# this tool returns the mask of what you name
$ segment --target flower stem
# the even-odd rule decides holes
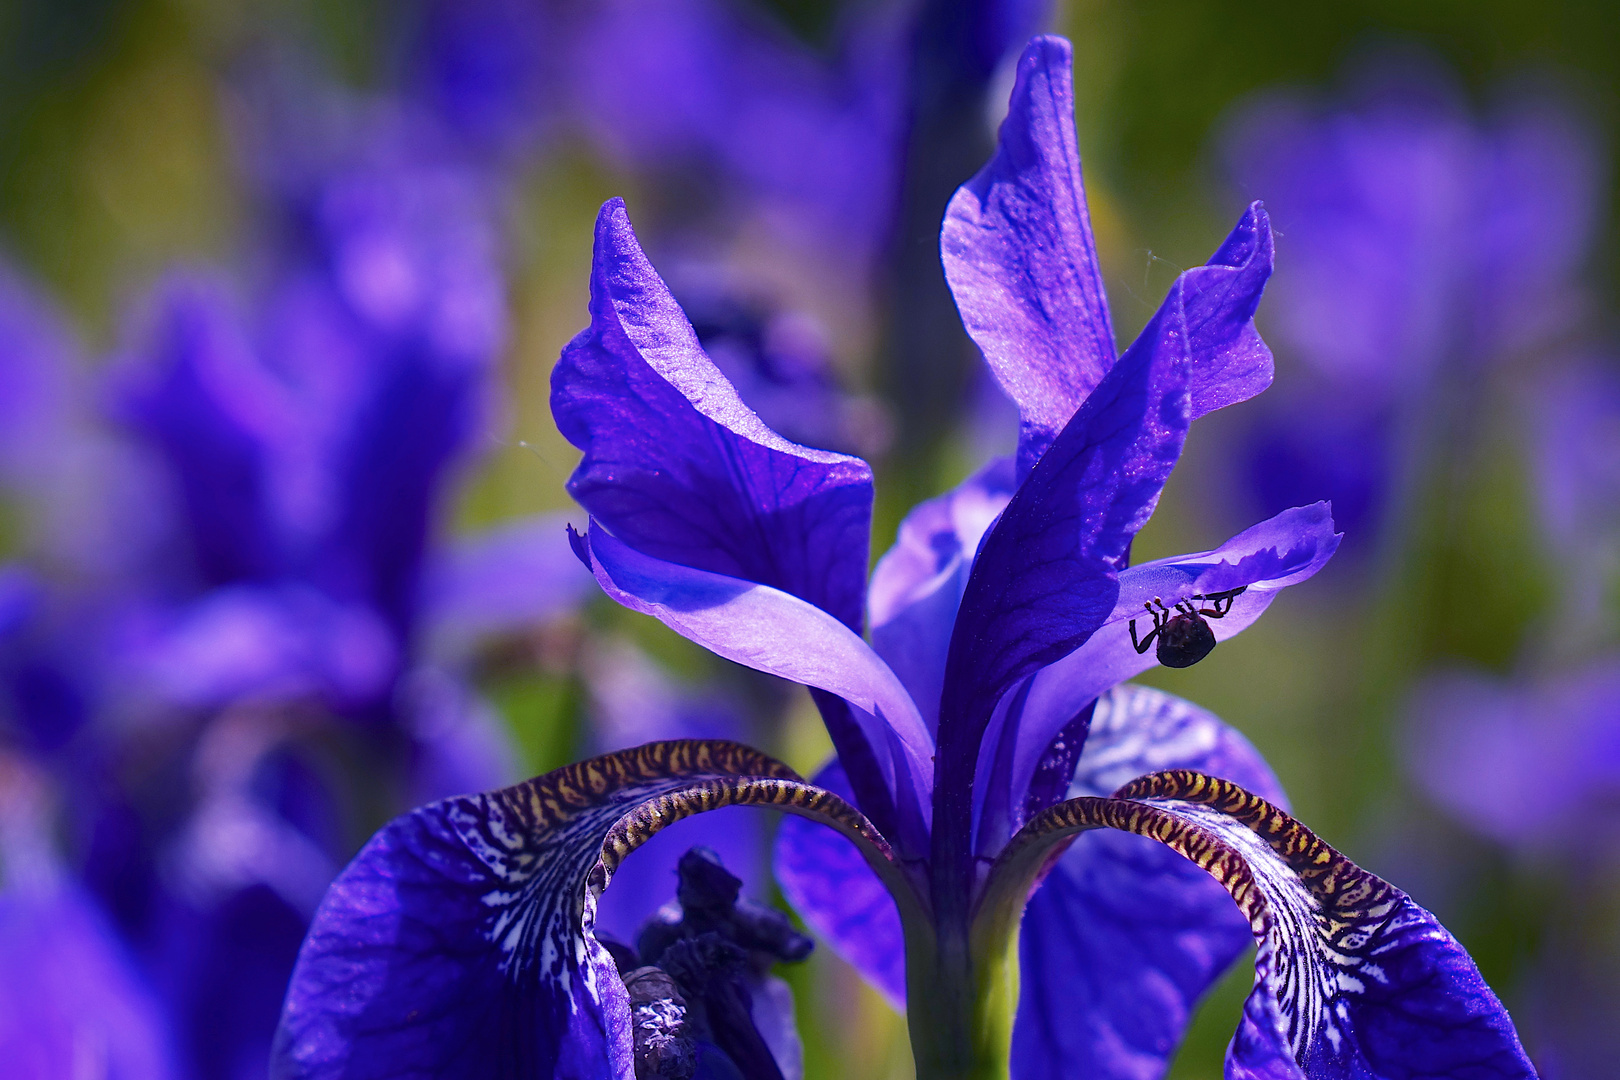
[[[1016,966],[1013,940],[1005,940],[992,949],[970,948],[967,933],[935,934],[927,931],[925,941],[908,940],[907,1016],[918,1080],[1006,1080],[1009,1074],[1010,1039],[1017,998]]]

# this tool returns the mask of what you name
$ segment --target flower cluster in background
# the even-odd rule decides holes
[[[1173,760],[1235,773],[1438,916],[1480,964],[1546,1080],[1607,1077],[1619,1056],[1620,748],[1620,344],[1613,321],[1610,114],[1620,63],[1593,48],[1615,24],[1525,31],[1513,3],[1485,3],[1457,37],[1440,3],[1353,30],[1275,5],[1179,1],[1148,13],[1112,1],[419,0],[397,5],[26,1],[0,27],[0,517],[0,1056],[19,1077],[226,1080],[263,1077],[299,948],[328,886],[374,832],[409,809],[661,738],[735,739],[781,758],[830,789],[854,796],[899,851],[920,862],[929,838],[862,756],[859,722],[783,679],[724,660],[605,600],[568,540],[589,523],[565,486],[585,447],[594,570],[606,583],[659,543],[615,522],[593,423],[548,407],[558,355],[585,349],[593,216],[622,195],[647,259],[738,399],[788,442],[869,461],[878,478],[869,534],[817,554],[866,580],[868,550],[881,553],[865,603],[873,642],[935,733],[949,628],[929,599],[961,600],[979,541],[1085,394],[1047,400],[1019,380],[1041,349],[1001,329],[1005,300],[955,205],[942,266],[939,231],[953,193],[990,159],[1024,42],[1049,29],[1074,38],[1076,114],[1100,270],[1076,292],[1110,300],[1114,321],[1049,334],[1055,364],[1095,355],[1098,376],[1157,309],[1160,262],[1242,271],[1274,227],[1275,267],[1256,321],[1277,359],[1272,389],[1201,421],[1152,521],[1120,555],[1133,612],[1181,561],[1295,544],[1296,562],[1244,581],[1219,651],[1183,673],[1099,641],[1063,663],[1100,672],[1075,701],[1039,684],[994,717],[972,807],[973,854],[986,862],[1049,801],[1110,792],[1146,769],[1117,728],[1133,710],[1217,743]],[[595,910],[603,941],[628,950],[695,873],[682,853],[707,847],[741,883],[714,917],[783,899],[830,948],[747,983],[780,1010],[795,1005],[804,1076],[909,1076],[904,980],[881,887],[830,835],[740,806],[682,821],[626,860]],[[1027,911],[1025,974],[1013,1073],[1032,1078],[1063,1052],[1088,1062],[1103,1035],[1130,1044],[1107,1075],[1214,1078],[1249,991],[1240,924],[1165,959],[1176,1004],[1162,1031],[1098,989],[1120,947],[1228,903],[1219,892],[1109,894],[1118,867],[1143,862],[1178,880],[1189,868],[1135,837],[1092,837],[1055,865]],[[1088,724],[1094,761],[1026,806],[1056,744]],[[1342,531],[1338,558],[1256,623],[1260,599],[1320,568]],[[860,597],[806,596],[859,633]],[[794,592],[783,566],[720,571]],[[1097,1001],[1083,1036],[1050,1004]],[[1046,717],[1032,750],[1014,738],[1023,716]],[[1070,934],[1070,908],[1094,912],[1097,935]],[[1158,924],[1135,922],[1129,903],[1167,905]],[[1324,499],[1333,517],[1290,517]]]

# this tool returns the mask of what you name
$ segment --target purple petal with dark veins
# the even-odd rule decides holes
[[[635,240],[622,200],[605,203],[598,220],[592,278],[591,325],[566,346],[552,377],[552,409],[560,430],[586,454],[568,484],[572,494],[626,544],[654,558],[771,586],[825,609],[854,631],[861,629],[872,491],[870,468],[857,458],[795,446],[771,431],[746,407],[700,347],[695,332]]]
[[[951,638],[939,728],[939,789],[947,802],[944,822],[936,809],[936,837],[943,826],[965,840],[973,813],[967,799],[982,738],[997,700],[1015,681],[1081,646],[1114,610],[1119,588],[1117,577],[1134,536],[1148,518],[1179,455],[1188,424],[1186,327],[1175,299],[1181,292],[1177,285],[1169,302],[1103,379],[1027,477],[983,543],[975,561]]]
[[[974,558],[984,534],[1006,506],[1015,489],[1011,459],[995,459],[949,493],[919,504],[903,520],[894,546],[876,563],[867,592],[872,645],[902,680],[930,727],[936,726],[951,631]]]
[[[852,843],[836,833],[801,818],[784,818],[777,832],[774,862],[775,877],[786,899],[810,927],[898,1009],[904,1009],[906,977],[904,935],[895,901]],[[851,792],[841,764],[835,759],[816,774],[813,783],[850,799]]]
[[[1247,591],[1233,600],[1228,616],[1206,620],[1218,642],[1236,635],[1257,620],[1281,589],[1312,577],[1336,551],[1341,536],[1334,532],[1329,505],[1322,503],[1292,509],[1242,532],[1215,550],[1140,564],[1120,574],[1118,602],[1101,627],[1081,647],[1037,673],[1018,730],[1010,792],[1024,793],[1048,744],[1079,710],[1106,690],[1158,664],[1153,647],[1139,654],[1130,641],[1128,622],[1138,618],[1140,635],[1152,628],[1142,604],[1158,596],[1168,607],[1187,597],[1245,587]]]
[[[735,743],[662,742],[584,762],[502,791],[433,803],[384,826],[329,890],[299,957],[275,1043],[272,1075],[291,1078],[476,1076],[481,1077],[633,1077],[629,1003],[614,963],[592,934],[596,899],[623,858],[670,821],[719,806],[754,802],[816,817],[864,839],[872,858],[887,860],[884,843],[845,801],[801,782],[785,766]]]
[[[903,685],[877,654],[849,628],[818,607],[785,592],[762,585],[652,558],[615,539],[594,522],[584,545],[598,581],[611,598],[629,608],[659,619],[677,632],[726,659],[839,696],[852,706],[863,737],[861,743],[839,745],[839,754],[855,754],[876,762],[890,793],[913,787],[925,807],[932,788],[933,739]],[[897,754],[890,733],[899,741]]]
[[[982,350],[1001,387],[1020,408],[1019,474],[1025,474],[1115,362],[1116,350],[1086,204],[1074,123],[1070,44],[1059,37],[1034,38],[1020,59],[1007,117],[1001,125],[995,157],[958,191],[947,209],[940,242],[946,274],[966,328]]]
[[[1249,926],[1219,885],[1180,855],[1146,838],[1110,831],[1080,835],[1054,866],[1027,905],[1019,937],[1021,990],[1013,1041],[1012,1073],[1016,1080],[1084,1076],[1102,1080],[1129,1080],[1163,1074],[1202,995],[1251,942]],[[1103,694],[1066,797],[1106,795],[1138,775],[1168,768],[1192,768],[1228,779],[1280,801],[1281,791],[1269,768],[1243,736],[1206,711],[1155,689],[1126,685]]]
[[[1155,838],[1202,868],[1224,887],[1248,919],[1258,945],[1255,986],[1228,1057],[1228,1078],[1331,1080],[1425,1080],[1436,1077],[1467,1077],[1471,1080],[1532,1080],[1536,1075],[1506,1012],[1463,948],[1437,921],[1401,891],[1354,865],[1279,808],[1229,782],[1184,769],[1141,777],[1106,799],[1080,798],[1056,805],[1033,819],[991,871],[992,887],[1004,892],[1036,872],[1054,848],[1079,832],[1104,827]]]
[[[1018,473],[1024,476],[1114,363],[1115,347],[1087,211],[1074,126],[1070,46],[1060,38],[1035,38],[1023,55],[995,157],[955,195],[948,209],[941,237],[943,262],[965,326],[979,345],[1003,389],[1021,410]],[[1207,264],[1178,278],[1187,321],[1192,411],[1194,418],[1258,394],[1272,381],[1272,357],[1253,325],[1253,316],[1272,268],[1273,245],[1268,217],[1256,202]]]

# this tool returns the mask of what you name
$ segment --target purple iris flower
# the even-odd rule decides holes
[[[74,879],[52,849],[48,789],[44,775],[10,752],[0,754],[0,852],[7,870],[0,891],[0,1047],[8,1075],[30,1080],[90,1075],[129,1080],[174,1080],[182,1075],[155,991],[143,978],[101,907]]]
[[[1452,672],[1429,677],[1411,700],[1411,768],[1427,792],[1458,821],[1506,846],[1531,851],[1577,844],[1587,853],[1620,851],[1620,819],[1612,800],[1620,781],[1620,726],[1614,708],[1620,689],[1620,659],[1611,654],[1552,680],[1511,682],[1482,674]]]
[[[659,0],[653,3],[615,2],[596,5],[574,37],[577,60],[570,82],[591,134],[616,161],[639,172],[674,178],[690,172],[690,201],[725,215],[718,220],[729,225],[762,224],[777,243],[862,274],[885,236],[903,140],[904,87],[894,74],[904,66],[893,62],[904,44],[904,21],[895,5],[872,5],[841,35],[833,63],[765,18],[727,0]],[[599,54],[610,42],[616,63],[602,65]]]
[[[339,148],[304,146],[300,163],[265,178],[265,232],[251,289],[235,290],[218,275],[173,274],[161,284],[103,388],[140,496],[109,505],[130,556],[93,622],[105,662],[88,676],[95,702],[94,763],[76,774],[75,813],[89,819],[79,857],[159,986],[190,1072],[197,1077],[262,1076],[291,965],[319,899],[358,838],[345,832],[357,812],[385,817],[403,805],[516,780],[503,726],[464,677],[472,641],[569,607],[590,583],[568,550],[559,519],[524,520],[460,542],[441,536],[452,486],[491,427],[495,366],[506,339],[505,293],[488,179],[393,111],[349,110],[354,124]],[[349,766],[355,756],[380,763],[362,771]]]
[[[1598,230],[1604,164],[1595,140],[1577,110],[1553,93],[1509,92],[1486,118],[1473,118],[1452,75],[1423,57],[1390,56],[1356,74],[1345,97],[1332,105],[1276,94],[1252,103],[1232,121],[1225,142],[1230,171],[1241,190],[1264,194],[1285,242],[1289,269],[1277,277],[1274,336],[1303,367],[1288,392],[1275,398],[1256,432],[1249,471],[1253,488],[1265,507],[1287,506],[1303,491],[1331,494],[1338,519],[1351,536],[1373,536],[1392,496],[1410,481],[1411,461],[1435,438],[1437,410],[1470,401],[1469,385],[1487,368],[1565,335],[1580,322],[1586,304],[1578,276]]]
[[[941,238],[946,266],[965,323],[1022,417],[1018,453],[915,511],[867,588],[871,471],[862,460],[787,443],[739,402],[637,244],[622,201],[608,202],[597,222],[590,325],[566,347],[553,376],[553,414],[585,455],[569,486],[594,519],[575,545],[609,595],[722,656],[810,687],[839,753],[820,785],[735,742],[669,741],[592,759],[510,789],[427,806],[383,828],[329,891],[301,955],[277,1040],[282,1076],[651,1076],[671,1035],[691,1021],[673,994],[650,998],[592,933],[599,898],[625,856],[667,824],[723,805],[767,805],[832,827],[834,843],[785,829],[776,865],[806,916],[906,1006],[919,1077],[1079,1074],[1149,1076],[1163,1067],[1192,1003],[1251,935],[1259,944],[1256,985],[1228,1058],[1236,1077],[1533,1076],[1507,1015],[1456,941],[1402,892],[1354,866],[1285,813],[1266,766],[1238,734],[1195,705],[1121,682],[1156,663],[1131,640],[1156,597],[1170,661],[1200,627],[1222,638],[1253,622],[1281,589],[1315,574],[1338,544],[1325,505],[1289,510],[1208,552],[1127,567],[1128,544],[1154,507],[1192,418],[1255,395],[1271,381],[1271,359],[1251,322],[1272,263],[1266,214],[1252,206],[1207,266],[1184,273],[1136,343],[1116,355],[1086,215],[1072,116],[1068,43],[1039,37],[1025,50],[996,157],[953,199]],[[1016,1027],[1006,955],[1022,917],[1024,952]],[[751,1059],[730,1075],[777,1076],[781,1063]],[[1083,834],[1117,829],[1126,844]]]
[[[1620,655],[1614,647],[1616,628],[1613,606],[1620,575],[1620,373],[1611,361],[1587,358],[1541,376],[1529,431],[1549,563],[1559,578],[1559,603],[1524,659],[1523,669],[1510,679],[1456,670],[1433,675],[1417,688],[1409,704],[1408,768],[1431,797],[1460,823],[1510,848],[1528,851],[1563,848],[1577,834],[1585,851],[1612,851],[1620,839],[1620,821],[1612,796],[1620,786],[1620,717],[1614,704],[1620,691]]]

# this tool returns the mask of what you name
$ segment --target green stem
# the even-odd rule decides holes
[[[1009,1074],[1010,1041],[1017,996],[1016,964],[1012,962],[1015,934],[992,944],[982,941],[972,948],[965,933],[937,934],[932,927],[921,927],[916,934],[907,932],[907,1015],[918,1080],[1006,1080]]]

